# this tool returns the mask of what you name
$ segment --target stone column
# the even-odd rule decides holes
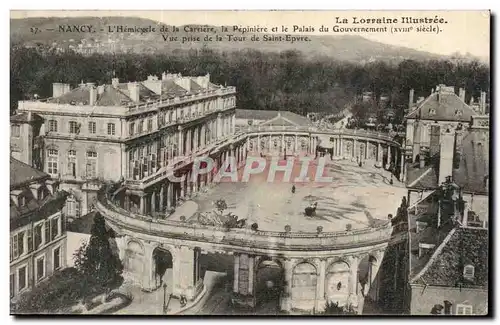
[[[156,212],[156,193],[153,189],[153,192],[151,194],[151,215]]]
[[[130,210],[130,195],[127,193],[125,193],[124,205],[124,209],[128,211]]]
[[[184,155],[184,151],[183,144],[184,143],[183,138],[183,131],[182,126],[178,126],[178,145],[177,149],[178,149],[177,155],[182,156]]]
[[[272,146],[272,137],[269,133],[269,143],[268,152],[271,152]]]
[[[382,147],[380,142],[378,143],[377,158],[377,162],[378,162],[382,163],[383,161],[383,152]]]
[[[401,182],[405,182],[406,181],[405,176],[405,155],[403,149],[401,153],[400,170],[400,176],[399,178]]]
[[[319,259],[319,268],[317,276],[317,286],[316,297],[315,312],[320,312],[324,310],[325,308],[326,303],[325,294],[325,289],[326,267],[326,260],[324,259]]]
[[[186,195],[185,180],[182,180],[180,183],[180,197],[182,198]],[[186,177],[188,176],[186,175],[185,175]]]
[[[173,191],[173,184],[170,182],[167,183],[166,192],[166,200],[167,198],[166,205],[167,209],[170,209],[172,205],[172,198],[174,194]]]
[[[254,271],[255,261],[255,257],[253,256],[249,256],[248,264],[249,266],[249,270],[248,279],[249,283],[248,290],[249,295],[253,295],[254,289],[254,280],[255,276]]]
[[[352,157],[354,157],[354,159],[357,155],[357,154],[359,155],[359,153],[357,153],[357,152],[358,141],[355,139],[353,139],[353,153]]]
[[[173,265],[174,286],[173,293],[176,297],[184,296],[189,300],[194,300],[198,294],[202,291],[203,285],[202,281],[195,279],[195,269],[197,266],[197,260],[199,257],[199,251],[186,246],[181,246],[175,250]]]
[[[219,113],[217,117],[216,128],[216,138],[218,139],[222,137],[222,114]]]
[[[142,276],[142,289],[146,291],[152,291],[156,289],[155,272],[155,267],[153,257],[153,251],[154,249],[152,245],[147,243],[143,242],[144,252],[143,273],[137,276]]]
[[[343,142],[341,137],[339,140],[339,155],[342,156],[343,156]]]
[[[292,307],[292,299],[291,295],[292,291],[292,287],[293,265],[293,261],[291,260],[285,260],[284,263],[284,279],[285,277],[284,291],[280,301],[281,309],[281,310],[286,311],[290,311]]]
[[[368,158],[369,149],[368,151],[369,144],[369,142],[367,139],[365,146],[365,160],[368,160],[369,156]]]
[[[282,134],[281,139],[281,145],[280,152],[284,152],[285,141],[284,138],[285,138],[284,134]]]
[[[391,155],[391,147],[389,144],[387,148],[388,152],[387,161],[388,166],[390,166],[392,158]]]
[[[297,153],[298,151],[298,136],[299,135],[295,134],[295,140],[294,149],[294,153]]]
[[[257,152],[260,153],[261,151],[260,136],[261,135],[257,135]]]
[[[140,214],[145,214],[145,201],[144,192],[141,196],[140,194]]]
[[[235,293],[239,293],[239,256],[238,254],[234,254],[234,267],[233,286],[233,292]]]

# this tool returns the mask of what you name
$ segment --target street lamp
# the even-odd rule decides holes
[[[166,298],[167,295],[166,294],[167,284],[165,283],[163,284],[164,292],[164,297],[163,308],[163,312],[165,315],[167,311]]]

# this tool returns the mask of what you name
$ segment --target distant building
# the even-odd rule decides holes
[[[265,110],[236,109],[236,119],[235,124],[237,128],[243,127],[256,126],[262,124],[268,126],[314,126],[310,119],[295,113],[288,111]]]
[[[58,184],[47,174],[11,157],[10,162],[10,298],[15,300],[20,294],[35,286],[49,277],[56,271],[66,266],[66,241],[65,218],[67,210],[66,202],[68,198],[68,193],[58,190]]]

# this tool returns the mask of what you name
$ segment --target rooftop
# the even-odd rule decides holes
[[[34,168],[29,165],[22,162],[10,156],[10,186],[11,190],[24,185],[27,184],[44,180],[50,178],[48,174],[44,172]]]
[[[236,119],[251,119],[256,120],[267,121],[259,125],[285,126],[312,126],[313,124],[311,120],[304,116],[288,111],[266,110],[239,109],[236,109]]]
[[[462,100],[459,96],[455,94],[453,87],[447,87],[442,85],[437,88],[436,92],[434,92],[419,104],[416,109],[415,109],[407,115],[407,118],[417,118],[425,120],[450,121],[455,121],[470,122],[472,116],[478,115],[473,109]]]

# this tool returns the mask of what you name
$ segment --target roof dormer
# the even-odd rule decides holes
[[[10,191],[10,197],[11,199],[17,207],[20,207],[20,200],[19,200],[23,191],[21,190],[14,190]]]

